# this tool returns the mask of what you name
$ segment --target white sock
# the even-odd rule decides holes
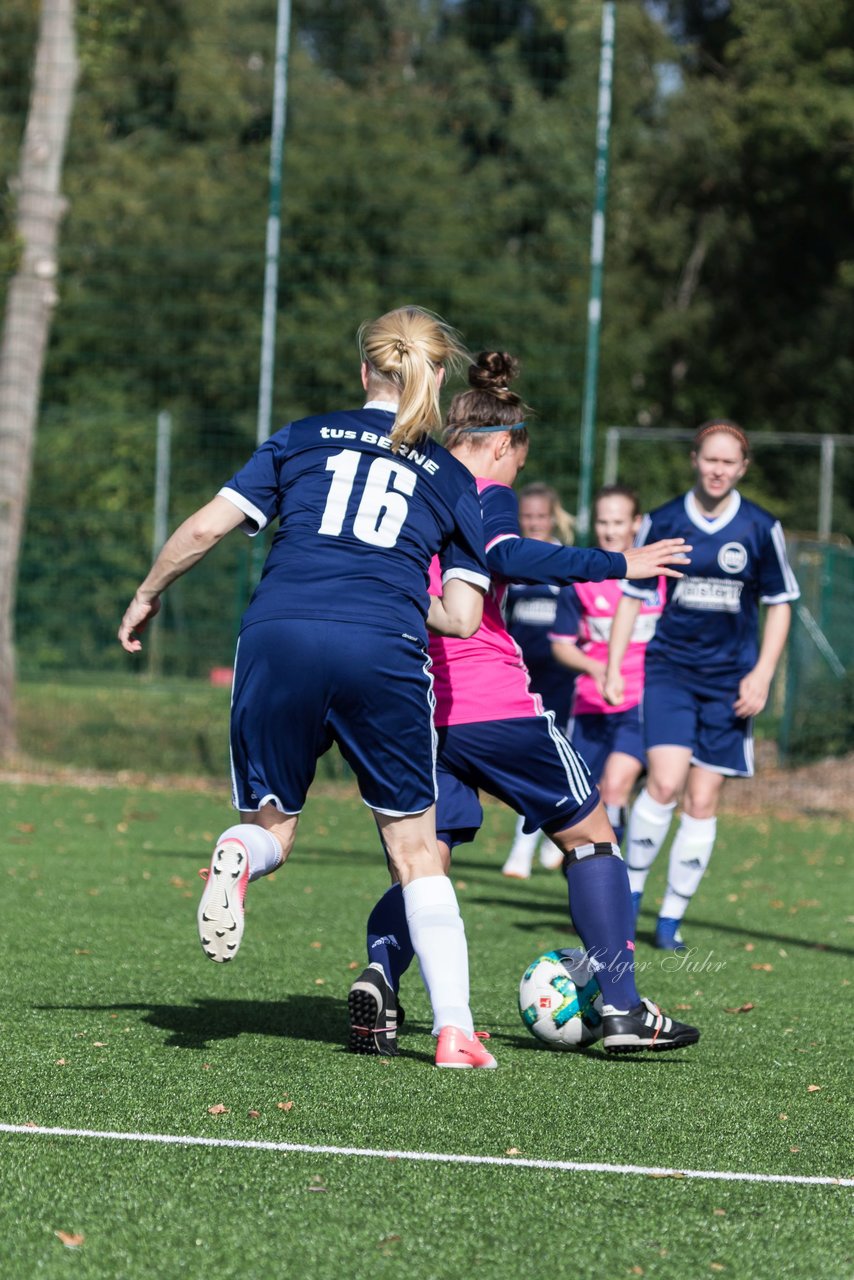
[[[535,853],[542,834],[539,830],[529,834],[523,832],[524,818],[520,816],[517,821],[514,840],[504,866],[511,864],[516,868],[530,872]]]
[[[403,888],[404,905],[412,943],[433,1009],[434,1021],[433,1034],[437,1035],[444,1025],[458,1026],[470,1038],[473,1034],[473,1024],[469,1006],[469,983],[467,947],[464,927],[451,881],[444,874],[417,878]]]
[[[709,863],[716,836],[716,818],[696,819],[683,813],[670,853],[667,890],[660,910],[660,917],[682,919],[690,901],[697,889]]]
[[[642,893],[649,870],[666,839],[676,802],[665,805],[655,801],[644,787],[630,810],[626,836],[626,861],[632,893]]]
[[[254,823],[244,823],[230,827],[219,836],[217,845],[228,839],[234,838],[242,842],[248,851],[250,872],[249,877],[250,882],[275,871],[282,862],[282,850],[278,840],[270,831]]]

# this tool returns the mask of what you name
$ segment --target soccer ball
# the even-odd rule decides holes
[[[579,949],[564,949],[547,952],[537,957],[526,970],[520,982],[519,1003],[522,1020],[533,1035],[551,1048],[570,1049],[582,1047],[600,1038],[603,1034],[601,1017],[602,997],[593,969],[585,953]]]

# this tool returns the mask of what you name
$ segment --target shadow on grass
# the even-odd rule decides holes
[[[280,1001],[234,1000],[199,998],[192,1003],[178,1004],[118,1003],[110,1004],[37,1006],[42,1010],[60,1009],[90,1012],[141,1013],[143,1022],[168,1033],[165,1046],[196,1050],[246,1034],[273,1036],[288,1039],[298,1039],[342,1045],[347,1036],[348,1018],[346,999],[313,995],[291,995]]]
[[[687,945],[690,949],[693,941],[689,935],[695,928],[699,930],[709,930],[719,934],[728,934],[747,939],[772,942],[787,947],[797,947],[810,951],[847,956],[854,955],[854,949],[844,947],[821,941],[799,938],[784,934],[755,929],[745,926],[727,924],[689,916],[684,923],[684,931]],[[642,911],[636,939],[654,946],[655,937],[654,924],[648,929],[644,928],[644,915],[654,921],[657,913]]]

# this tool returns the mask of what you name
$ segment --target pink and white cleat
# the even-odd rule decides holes
[[[461,1029],[455,1026],[447,1025],[440,1030],[434,1062],[437,1067],[457,1069],[472,1068],[484,1068],[493,1069],[497,1067],[496,1059],[483,1047],[481,1041],[490,1038],[487,1032],[475,1032],[473,1037],[469,1038]]]
[[[249,856],[245,845],[237,839],[229,838],[216,847],[209,868],[200,869],[200,874],[206,883],[199,905],[197,915],[199,936],[205,954],[213,961],[223,963],[232,960],[240,947],[244,928],[244,902],[249,876]]]

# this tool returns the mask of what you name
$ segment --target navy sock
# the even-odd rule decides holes
[[[626,866],[611,844],[586,844],[572,851],[567,860],[567,876],[571,919],[597,969],[597,978],[605,1003],[621,1010],[633,1008],[640,1002],[634,975],[634,915]]]
[[[394,884],[377,903],[370,914],[367,927],[367,946],[369,962],[382,964],[387,979],[396,993],[399,988],[400,979],[415,958],[406,917],[402,888],[400,884]]]

